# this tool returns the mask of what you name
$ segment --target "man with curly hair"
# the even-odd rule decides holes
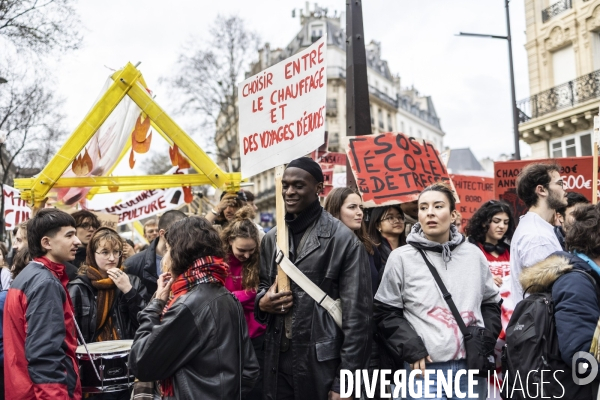
[[[511,298],[515,306],[524,296],[524,291],[520,284],[519,279],[522,270],[535,264],[562,248],[554,232],[552,222],[557,210],[567,205],[567,199],[562,178],[559,173],[560,167],[556,164],[532,163],[523,168],[517,179],[517,196],[528,206],[528,211],[520,220],[512,240],[510,249],[511,257],[510,263],[511,277]]]

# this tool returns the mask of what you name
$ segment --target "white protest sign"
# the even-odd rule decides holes
[[[310,47],[240,83],[238,89],[239,123],[239,134],[242,178],[246,178],[277,166],[285,164],[318,148],[324,141],[326,92],[327,88],[326,75],[327,66],[326,57],[327,44],[325,35]]]
[[[20,195],[20,191],[7,185],[2,185],[3,189],[4,203],[4,223],[6,229],[11,229],[30,218],[32,210],[25,201],[21,200]]]
[[[124,202],[96,211],[109,214],[115,214],[119,216],[118,226],[131,222],[152,216],[175,208],[185,203],[183,189],[177,188],[150,190],[143,191],[132,199]]]

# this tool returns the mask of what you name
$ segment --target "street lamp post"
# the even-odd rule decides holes
[[[512,111],[513,115],[514,145],[514,156],[517,161],[521,159],[520,153],[518,123],[518,109],[516,104],[515,85],[512,50],[512,46],[509,11],[509,0],[505,0],[506,21],[507,27],[507,35],[505,36],[484,34],[468,33],[460,32],[457,36],[468,36],[507,40],[508,45],[509,63],[511,90]]]

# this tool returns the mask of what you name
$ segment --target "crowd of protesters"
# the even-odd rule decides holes
[[[9,250],[0,243],[0,320],[3,394],[6,399],[225,399],[268,400],[341,399],[340,370],[393,371],[456,371],[469,368],[462,325],[482,331],[495,355],[498,377],[503,377],[500,362],[508,325],[516,305],[527,295],[543,289],[552,289],[560,354],[566,365],[581,350],[600,360],[600,309],[596,295],[600,283],[600,208],[578,193],[566,193],[558,165],[532,163],[522,170],[517,181],[517,195],[529,209],[518,221],[509,203],[493,199],[481,205],[460,232],[461,219],[452,190],[442,182],[426,187],[415,202],[363,209],[361,196],[350,188],[334,188],[320,204],[325,179],[318,163],[304,157],[289,163],[282,177],[282,193],[289,239],[287,256],[280,251],[276,228],[266,233],[254,220],[256,208],[252,192],[223,193],[219,203],[204,216],[187,215],[174,209],[144,224],[145,248],[124,240],[115,230],[102,226],[95,214],[84,209],[70,215],[57,209],[43,209],[13,230],[13,247]],[[78,345],[131,340],[126,367],[136,380],[103,393],[89,393],[81,375]],[[472,398],[493,399],[501,381],[478,377]],[[588,384],[569,391],[571,399],[596,398],[599,378]],[[301,271],[286,283],[280,280],[279,264],[287,261]],[[467,392],[467,375],[461,375],[455,386]],[[434,394],[440,382],[422,380]],[[339,319],[327,304],[338,304],[342,311]],[[572,269],[585,271],[593,281],[580,274],[565,274]],[[462,322],[457,322],[452,306],[459,312]]]

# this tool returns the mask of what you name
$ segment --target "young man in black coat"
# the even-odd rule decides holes
[[[340,399],[340,369],[358,370],[366,367],[370,351],[371,319],[372,298],[368,254],[356,235],[340,221],[324,211],[319,202],[319,194],[323,187],[323,176],[320,166],[311,159],[301,158],[291,162],[284,173],[282,182],[286,213],[285,221],[289,229],[289,258],[304,275],[322,289],[334,300],[340,299],[343,311],[342,328],[338,327],[331,316],[295,283],[291,281],[291,291],[277,293],[276,228],[269,231],[261,243],[259,292],[255,302],[255,315],[257,321],[267,325],[265,337],[264,396],[266,400]]]

